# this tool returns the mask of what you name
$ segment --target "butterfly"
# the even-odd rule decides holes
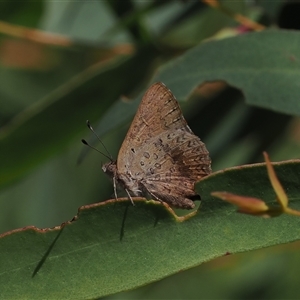
[[[115,197],[117,198],[116,186],[123,188],[132,202],[132,196],[143,196],[165,202],[175,208],[191,209],[195,207],[194,200],[201,199],[194,189],[194,183],[211,173],[211,159],[204,143],[192,132],[184,118],[178,103],[171,91],[162,82],[156,82],[145,93],[121,147],[116,161],[110,161],[102,166],[103,171],[113,179]]]

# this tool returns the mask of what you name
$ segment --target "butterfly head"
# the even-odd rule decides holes
[[[107,174],[110,177],[115,177],[116,171],[117,173],[117,168],[116,163],[115,161],[111,161],[109,162],[104,164],[102,167],[103,172]]]

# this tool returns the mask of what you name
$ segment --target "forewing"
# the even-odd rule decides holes
[[[169,132],[173,130],[180,129],[187,132],[191,132],[183,116],[178,103],[171,91],[162,83],[159,82],[152,85],[146,92],[140,104],[137,112],[128,131],[126,136],[120,149],[117,162],[117,166],[120,173],[125,172],[131,165],[136,163],[135,158],[136,158],[135,151],[136,151],[145,145],[148,145],[150,140],[164,132]]]

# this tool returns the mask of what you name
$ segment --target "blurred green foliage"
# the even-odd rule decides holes
[[[184,57],[186,51],[210,39],[217,41],[226,37],[239,38],[247,34],[248,28],[220,9],[214,9],[199,1],[139,1],[127,0],[120,2],[106,0],[90,2],[4,1],[0,2],[0,131],[0,233],[31,224],[41,228],[55,226],[74,217],[79,206],[108,199],[112,193],[112,186],[102,173],[100,164],[106,160],[96,153],[87,153],[80,141],[82,137],[96,143],[85,125],[86,118],[90,120],[115,158],[137,105],[138,101],[124,103],[124,96],[133,99],[148,87],[151,78],[157,78],[178,59]],[[189,101],[181,105],[190,126],[206,143],[212,157],[214,170],[262,160],[261,152],[267,149],[272,160],[284,160],[299,157],[299,111],[292,114],[283,109],[247,105],[245,99],[244,86],[236,85],[240,90],[219,82],[203,85],[192,94],[192,87],[183,93],[185,78],[179,69],[166,77],[170,82],[170,87],[180,101],[191,95]],[[128,298],[260,298],[294,298],[298,295],[294,269],[300,264],[300,259],[296,253],[299,245],[295,244],[219,259],[129,293]],[[299,60],[291,42],[298,43],[297,30],[292,40],[284,40],[284,31],[270,47],[270,52],[266,52],[264,45],[248,49],[248,53],[263,58],[262,64],[272,59],[272,46],[282,46],[283,50],[275,53],[285,58],[288,76],[274,68],[278,81],[276,96],[287,107],[293,91],[286,89],[298,79]],[[220,1],[226,10],[243,15],[268,27],[279,25],[284,29],[286,20],[292,19],[285,1],[252,1]],[[266,74],[264,88],[258,83],[251,87],[253,77],[248,79],[249,87],[258,95],[263,89],[262,98],[273,93],[274,87]],[[229,58],[221,58],[225,63],[243,54],[238,46]],[[207,71],[215,67],[215,61],[207,61]],[[254,69],[259,73],[264,71],[256,60]],[[240,79],[239,64],[232,72]],[[223,49],[217,48],[215,54],[220,59]],[[221,76],[209,79],[211,81],[225,78]],[[76,164],[80,156],[83,160],[80,165]],[[252,63],[251,55],[244,58]],[[297,6],[293,6],[293,12],[297,12]],[[124,294],[113,297],[125,298]],[[188,289],[192,282],[194,288]]]

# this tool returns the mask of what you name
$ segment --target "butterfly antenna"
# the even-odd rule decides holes
[[[105,154],[89,144],[86,140],[83,139],[81,140],[83,144],[87,146],[101,154],[107,158],[111,161],[112,161],[112,158]]]
[[[107,157],[111,160],[109,161],[113,161],[112,155],[110,153],[98,135],[94,130],[89,121],[88,119],[86,122],[88,128],[92,131],[99,141],[104,148],[108,155],[108,156],[103,154],[102,152],[102,154],[106,157]],[[91,148],[93,148],[92,146]],[[100,152],[99,150],[98,152]]]

